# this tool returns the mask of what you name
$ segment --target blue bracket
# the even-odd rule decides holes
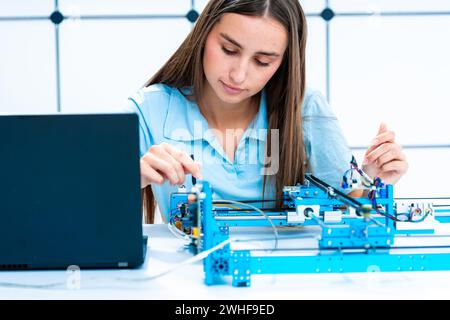
[[[371,225],[361,219],[354,219],[356,220],[349,225],[342,225],[338,227],[322,227],[322,236],[319,242],[319,247],[322,249],[328,249],[335,248],[339,249],[344,248],[383,248],[389,248],[393,243],[394,237],[394,233],[392,228],[380,226],[373,224]]]
[[[235,287],[249,287],[251,283],[251,256],[250,251],[246,250],[242,250],[236,251],[231,252],[230,263],[232,279],[232,285]]]

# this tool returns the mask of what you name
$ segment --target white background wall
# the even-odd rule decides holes
[[[450,61],[450,0],[301,0],[309,23],[308,62],[308,85],[330,95],[329,100],[339,118],[350,145],[354,147],[366,147],[377,132],[379,122],[383,120],[397,133],[399,142],[405,146],[418,146],[448,145],[447,148],[405,148],[411,166],[409,172],[396,187],[396,196],[450,196],[450,171],[448,167],[450,160]],[[58,0],[26,0],[18,1],[0,0],[0,113],[41,113],[56,112],[60,108],[62,112],[100,112],[117,110],[127,97],[135,91],[168,59],[191,29],[191,23],[183,17],[192,7],[201,12],[207,0]],[[47,18],[55,9],[55,3],[66,18],[58,27],[58,37],[53,23]],[[318,15],[327,5],[337,14],[328,24]],[[151,19],[148,15],[170,15],[165,18]],[[360,160],[363,151],[354,150]],[[59,74],[57,67],[57,57],[59,57]]]

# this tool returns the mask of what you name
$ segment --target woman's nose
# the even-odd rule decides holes
[[[232,81],[234,85],[241,85],[245,80],[247,75],[247,71],[248,65],[245,61],[239,61],[239,62],[233,65],[229,75],[230,76],[230,80]]]

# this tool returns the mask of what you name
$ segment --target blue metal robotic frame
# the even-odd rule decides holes
[[[205,284],[210,285],[223,283],[223,276],[231,276],[233,286],[250,286],[252,275],[259,274],[316,273],[386,271],[407,271],[450,270],[450,245],[402,247],[393,245],[397,237],[427,233],[432,237],[434,232],[432,225],[436,222],[450,222],[449,210],[436,210],[432,203],[394,203],[393,186],[380,183],[372,188],[368,198],[351,198],[311,175],[306,175],[304,185],[284,187],[283,210],[267,211],[244,209],[224,209],[222,201],[213,201],[213,190],[207,181],[198,182],[191,191],[183,190],[171,195],[171,213],[170,224],[174,225],[190,239],[190,247],[196,252],[206,251],[222,243],[225,244],[207,256],[204,260]],[[318,247],[303,251],[296,256],[289,252],[282,256],[282,249],[275,255],[267,254],[263,255],[251,250],[232,250],[230,246],[230,227],[266,227],[270,226],[302,226],[319,228]]]

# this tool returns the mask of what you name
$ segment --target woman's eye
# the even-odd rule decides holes
[[[256,59],[255,60],[257,64],[257,65],[265,67],[269,66],[269,63],[265,63],[260,61],[261,60]]]
[[[229,50],[224,47],[222,47],[223,52],[228,55],[234,55],[238,53],[235,51]]]

